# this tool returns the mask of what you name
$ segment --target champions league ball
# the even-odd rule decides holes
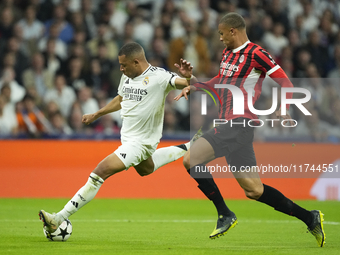
[[[51,233],[43,229],[44,234],[47,239],[51,241],[66,241],[68,240],[72,233],[72,225],[70,221],[68,220],[64,220],[55,232]]]

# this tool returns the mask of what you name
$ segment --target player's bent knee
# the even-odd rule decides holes
[[[141,170],[137,171],[138,174],[143,177],[144,176],[146,176],[154,172],[153,171],[152,169],[143,169],[144,170],[140,171]]]
[[[259,188],[255,188],[251,190],[244,190],[245,192],[245,196],[246,194],[247,198],[254,200],[258,200],[261,196],[263,192],[264,191]]]
[[[93,173],[97,174],[100,177],[104,180],[105,180],[109,177],[114,174],[113,172],[106,169],[104,171],[104,169],[97,166],[93,171]]]

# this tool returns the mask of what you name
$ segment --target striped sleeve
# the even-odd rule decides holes
[[[271,74],[280,68],[280,66],[276,64],[276,63],[269,53],[264,50],[265,49],[260,48],[254,52],[255,68],[264,72],[268,74],[269,75]]]
[[[279,67],[276,71],[272,72],[269,76],[282,87],[294,87],[294,86],[290,80],[287,76],[283,69],[277,65]],[[293,93],[287,93],[287,99],[291,99],[293,97]],[[289,109],[289,105],[287,105],[287,109]]]

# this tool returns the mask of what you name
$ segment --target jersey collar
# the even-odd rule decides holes
[[[245,47],[246,47],[247,44],[251,42],[249,41],[248,39],[245,43],[237,48],[233,49],[232,52],[235,53],[239,51]]]

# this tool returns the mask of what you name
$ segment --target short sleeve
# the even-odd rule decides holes
[[[129,78],[127,77],[123,74],[121,77],[118,89],[118,93],[122,98],[123,96],[123,86],[124,82]]]
[[[174,89],[176,88],[175,83],[176,78],[180,77],[176,74],[176,73],[168,71],[164,70],[166,69],[159,68],[158,71],[158,79],[159,77],[161,87],[166,90],[170,86]]]
[[[255,64],[255,68],[264,72],[268,74],[269,75],[271,74],[280,68],[280,67],[274,60],[268,52],[261,48],[260,49],[255,51],[254,56]]]

